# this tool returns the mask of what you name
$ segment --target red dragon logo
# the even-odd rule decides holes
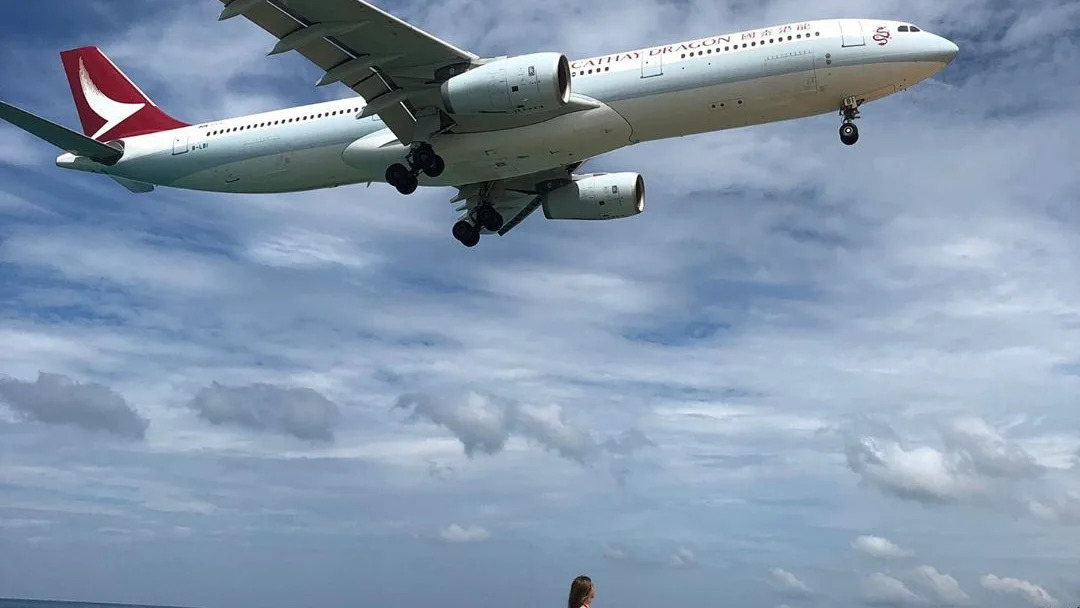
[[[872,38],[880,46],[885,46],[891,39],[891,33],[887,26],[882,25],[877,28]]]

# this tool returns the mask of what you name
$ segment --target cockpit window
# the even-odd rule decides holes
[[[910,27],[910,31],[913,32],[919,32],[920,30],[920,29],[913,25],[911,26]]]
[[[899,32],[908,32],[910,27],[906,25],[902,25],[897,28]]]

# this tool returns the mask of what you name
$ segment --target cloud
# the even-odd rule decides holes
[[[605,454],[625,458],[652,444],[640,430],[630,429],[612,438],[598,442],[591,433],[570,423],[563,408],[557,404],[537,405],[527,404],[469,390],[466,394],[406,394],[397,399],[394,408],[409,411],[408,422],[424,420],[446,429],[461,441],[466,455],[471,458],[478,454],[494,455],[503,451],[512,436],[519,436],[567,459],[583,465],[592,463]]]
[[[247,386],[226,386],[216,383],[201,389],[186,405],[205,420],[216,425],[233,425],[253,430],[287,435],[306,440],[332,442],[334,438],[334,430],[342,418],[338,405],[316,391],[308,388],[290,388],[260,383]]]
[[[944,606],[964,606],[971,603],[971,598],[964,592],[955,578],[947,574],[941,573],[931,566],[923,565],[914,570],[914,579],[919,585],[928,590],[936,604]]]
[[[690,548],[680,546],[669,552],[643,549],[632,549],[619,544],[605,544],[602,550],[603,556],[608,560],[637,566],[653,568],[684,569],[696,569],[701,565],[695,553]]]
[[[1026,504],[1028,512],[1035,517],[1044,521],[1065,525],[1074,525],[1080,522],[1080,491],[1065,491],[1059,495],[1039,500],[1031,499]]]
[[[640,429],[628,429],[619,435],[605,440],[601,445],[605,450],[611,454],[619,456],[631,456],[637,452],[648,447],[654,447],[655,445]]]
[[[80,383],[65,375],[40,372],[35,382],[10,379],[0,379],[0,399],[6,402],[20,416],[48,424],[73,426],[96,432],[103,432],[127,439],[144,439],[150,422],[138,413],[120,394],[106,386],[92,382]]]
[[[456,523],[448,526],[440,531],[439,538],[444,542],[454,544],[479,542],[489,539],[491,535],[487,529],[477,526],[462,526]]]
[[[1024,598],[1037,608],[1057,608],[1061,607],[1061,602],[1040,586],[1025,580],[1008,577],[1002,578],[992,574],[985,574],[980,579],[981,585],[988,590],[1000,593],[1018,595]]]
[[[954,425],[942,430],[944,449],[961,461],[958,466],[968,467],[974,474],[992,478],[1027,478],[1039,476],[1044,470],[1031,455],[1018,445],[1009,442],[1002,437],[983,420],[972,417],[956,420]]]
[[[160,291],[175,294],[197,292],[207,296],[234,288],[243,278],[231,275],[220,263],[195,254],[181,251],[164,251],[154,243],[154,236],[147,234],[110,235],[89,229],[64,227],[54,230],[26,229],[0,242],[0,260],[10,264],[16,264],[48,276],[56,276],[72,281],[103,282],[116,288],[140,292]],[[170,272],[160,272],[167,267]]]
[[[878,572],[863,578],[860,587],[861,598],[866,605],[881,606],[910,606],[926,604],[925,599],[914,593],[900,580],[886,574]]]
[[[954,469],[944,452],[928,446],[905,447],[894,439],[879,439],[872,437],[862,437],[847,443],[847,454],[848,466],[865,480],[888,492],[905,499],[941,503],[952,502],[981,490],[982,486],[979,479]]]
[[[448,479],[454,473],[454,468],[448,465],[442,464],[433,460],[428,460],[428,471],[430,476],[435,479],[444,480]]]
[[[872,557],[883,559],[891,559],[911,556],[912,552],[901,548],[887,539],[874,536],[859,536],[852,543],[853,548]]]
[[[866,484],[894,497],[931,505],[979,504],[1013,512],[1033,513],[1046,519],[1055,519],[1068,505],[1051,506],[1024,496],[1040,495],[1059,496],[1063,490],[1059,479],[1048,476],[1050,469],[1040,463],[1019,444],[1006,440],[981,419],[966,417],[937,427],[942,446],[906,441],[888,424],[877,423],[872,430],[846,433],[845,448],[847,465]]]
[[[699,564],[697,558],[692,551],[684,547],[678,547],[675,551],[669,558],[671,566],[677,568],[684,568],[695,567]]]
[[[792,573],[780,568],[771,568],[769,575],[769,581],[771,586],[780,593],[789,597],[804,598],[812,596],[813,592],[811,588]]]
[[[466,455],[473,458],[477,453],[496,454],[503,450],[515,424],[510,404],[498,404],[490,399],[475,393],[470,393],[462,399],[455,400],[425,395],[405,395],[399,398],[394,407],[410,411],[409,420],[414,422],[424,419],[445,428],[461,441]],[[569,449],[577,447],[580,443],[576,442]]]

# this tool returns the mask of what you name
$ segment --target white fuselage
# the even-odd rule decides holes
[[[573,61],[573,95],[597,102],[597,107],[502,130],[440,134],[430,142],[446,163],[446,171],[436,179],[420,176],[421,186],[457,185],[518,176],[564,166],[636,143],[837,112],[848,96],[867,102],[901,91],[937,73],[956,55],[955,44],[925,31],[898,31],[905,24],[891,21],[845,19],[798,23]],[[352,98],[206,123],[165,132],[125,139],[123,160],[111,167],[65,153],[56,160],[59,167],[106,174],[144,183],[203,191],[262,193],[299,191],[384,180],[386,166],[403,161],[408,151],[376,116],[359,118],[364,100]]]

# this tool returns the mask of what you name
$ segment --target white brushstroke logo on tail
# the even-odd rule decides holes
[[[79,73],[81,88],[85,99],[91,110],[107,122],[91,137],[95,139],[115,128],[139,111],[145,107],[146,103],[127,103],[115,101],[104,94],[96,85],[91,78],[81,57],[79,63]]]

